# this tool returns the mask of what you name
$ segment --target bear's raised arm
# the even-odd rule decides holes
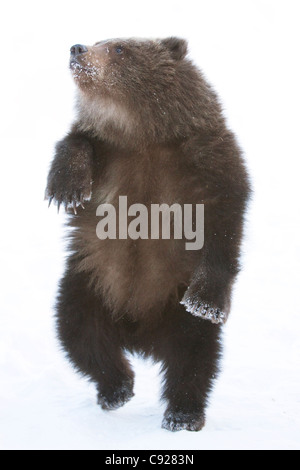
[[[193,275],[190,285],[181,302],[190,313],[217,324],[226,322],[230,310],[232,286],[239,271],[239,263],[241,242],[243,233],[244,216],[251,191],[247,173],[240,150],[233,135],[229,132],[225,132],[217,141],[208,142],[204,146],[199,138],[191,142],[188,147],[189,155],[193,156],[195,169],[199,175],[199,183],[203,188],[205,213],[204,234],[204,246],[200,253],[199,267]]]
[[[57,143],[55,155],[49,172],[45,198],[49,200],[49,206],[53,200],[57,203],[58,211],[62,203],[67,207],[72,206],[76,214],[76,207],[80,205],[83,206],[84,202],[90,200],[91,196],[93,174],[93,146],[89,139],[84,135],[78,132],[74,128],[65,138]]]

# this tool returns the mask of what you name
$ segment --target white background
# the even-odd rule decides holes
[[[300,245],[299,188],[299,82],[299,2],[290,0],[215,0],[91,1],[13,1],[2,3],[0,24],[1,138],[1,200],[0,263],[1,267],[0,330],[0,448],[5,449],[299,449],[300,437],[300,339],[299,262]],[[74,86],[68,70],[69,47],[75,43],[91,44],[104,38],[134,36],[164,37],[178,35],[189,39],[191,56],[202,69],[221,97],[230,126],[234,129],[244,150],[253,181],[255,193],[249,214],[243,261],[244,270],[236,286],[232,313],[224,334],[225,346],[223,372],[212,396],[205,430],[200,433],[170,433],[160,428],[164,408],[159,403],[159,368],[135,358],[134,363],[137,374],[136,397],[121,410],[104,414],[96,404],[94,386],[77,376],[65,360],[55,338],[53,310],[57,282],[63,271],[63,215],[57,216],[55,209],[48,210],[43,195],[54,144],[67,131],[73,116]]]

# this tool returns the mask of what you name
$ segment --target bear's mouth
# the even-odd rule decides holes
[[[76,60],[77,59],[72,58],[70,61],[70,66],[71,70],[78,72],[78,71],[82,70],[86,70],[86,67],[85,67]]]
[[[82,65],[79,61],[73,58],[70,61],[70,68],[76,77],[77,76],[78,76],[83,72],[88,75],[94,76],[98,75],[98,69],[94,66],[91,65],[91,66]]]

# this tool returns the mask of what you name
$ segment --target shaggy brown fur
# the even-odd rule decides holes
[[[70,65],[78,90],[78,116],[71,131],[56,147],[56,155],[48,178],[47,197],[67,207],[73,206],[76,214],[70,212],[70,225],[75,228],[71,236],[71,252],[65,276],[61,282],[57,306],[58,329],[60,338],[74,365],[98,384],[99,402],[104,409],[115,409],[133,397],[133,373],[124,355],[125,350],[138,351],[162,362],[165,373],[164,399],[169,403],[162,426],[171,430],[200,430],[204,424],[207,398],[218,370],[220,323],[225,322],[229,312],[232,286],[239,269],[239,256],[244,214],[250,190],[246,170],[235,137],[226,126],[217,97],[200,72],[187,57],[187,42],[176,37],[163,40],[113,40],[101,42],[92,47],[77,45],[72,47]],[[128,205],[139,203],[149,207],[153,203],[205,204],[205,243],[202,251],[185,251],[185,240],[99,240],[96,235],[96,210],[100,203],[112,203],[117,209],[119,196],[128,196]]]

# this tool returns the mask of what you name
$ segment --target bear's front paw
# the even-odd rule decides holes
[[[199,317],[205,320],[209,320],[214,324],[222,324],[226,323],[228,316],[224,311],[214,305],[213,303],[195,299],[191,296],[185,295],[181,302],[180,302],[185,308],[188,312],[197,317]]]
[[[66,210],[70,207],[73,209],[75,214],[77,214],[77,207],[81,206],[84,209],[84,202],[91,200],[92,190],[92,182],[91,175],[88,171],[83,171],[69,168],[67,169],[61,169],[51,172],[48,179],[48,183],[44,199],[49,200],[49,207],[54,199],[59,209],[62,203],[65,206]]]
[[[203,413],[199,416],[195,416],[189,413],[173,412],[167,411],[164,416],[162,424],[162,428],[170,431],[175,432],[183,430],[192,431],[198,431],[202,430],[205,425],[205,417]]]

